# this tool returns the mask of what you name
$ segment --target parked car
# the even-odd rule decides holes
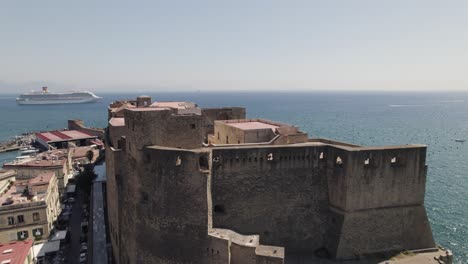
[[[80,253],[86,252],[87,250],[87,244],[86,243],[82,243],[81,246]]]
[[[79,258],[80,263],[85,263],[87,260],[87,253],[81,253],[80,256],[80,260]]]

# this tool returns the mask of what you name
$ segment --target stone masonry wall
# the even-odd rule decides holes
[[[213,149],[213,160],[218,162],[213,164],[212,173],[213,227],[230,229],[243,235],[259,234],[261,238],[261,244],[276,246],[285,246],[288,252],[311,252],[324,246],[328,216],[328,205],[327,182],[325,164],[319,158],[319,153],[323,152],[325,147],[284,147],[219,148]]]
[[[343,148],[330,146],[326,154],[330,203],[333,212],[330,222],[330,234],[327,244],[333,255],[340,259],[348,259],[360,256],[387,251],[396,251],[431,248],[436,247],[424,207],[424,199],[426,172],[425,158],[426,154],[426,148],[421,146],[390,148]]]
[[[127,140],[135,145],[136,149],[141,149],[146,146],[156,145],[170,147],[191,149],[201,147],[205,136],[204,117],[200,115],[176,115],[174,111],[170,110],[134,111],[125,109],[125,123],[128,131]]]
[[[135,231],[137,242],[137,258],[135,263],[206,263],[206,250],[208,243],[207,174],[200,169],[199,160],[200,153],[188,151],[155,147],[145,148],[141,161],[135,169],[140,177],[138,191],[133,198],[136,202],[136,212],[132,219],[137,227]]]

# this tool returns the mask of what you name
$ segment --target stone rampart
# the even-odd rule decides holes
[[[219,160],[213,164],[212,181],[213,227],[230,229],[243,234],[260,234],[262,244],[287,247],[288,252],[311,252],[324,246],[328,216],[328,204],[327,181],[325,163],[317,158],[324,147],[267,147],[219,148],[213,149],[214,160]]]
[[[101,139],[104,137],[104,129],[86,127],[83,120],[68,120],[68,129],[71,130],[75,130],[80,131],[93,136],[96,136]]]

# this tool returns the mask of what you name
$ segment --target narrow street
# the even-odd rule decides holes
[[[79,264],[80,246],[81,223],[82,213],[81,207],[82,205],[82,198],[83,200],[82,193],[78,189],[75,203],[73,204],[72,215],[70,219],[69,227],[70,239],[70,245],[68,257],[67,262],[69,264]]]

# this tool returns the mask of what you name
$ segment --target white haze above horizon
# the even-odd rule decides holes
[[[462,0],[366,1],[362,0],[348,1],[245,1],[98,1],[1,1],[0,6],[0,93],[14,93],[25,92],[45,86],[54,91],[75,90],[91,90],[95,92],[158,91],[184,91],[285,90],[308,91],[320,90],[353,91],[468,91],[468,1]]]

